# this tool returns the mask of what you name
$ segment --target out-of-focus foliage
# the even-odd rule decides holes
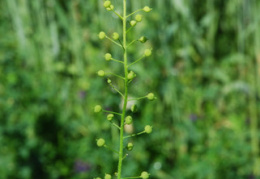
[[[137,104],[140,108],[134,117],[134,131],[140,131],[146,123],[153,125],[153,133],[148,137],[134,138],[135,148],[125,160],[123,171],[126,176],[134,173],[139,174],[143,168],[150,172],[153,179],[240,179],[260,177],[259,156],[259,135],[257,124],[260,108],[259,94],[260,56],[260,16],[258,12],[260,6],[257,0],[244,1],[240,0],[190,0],[129,0],[130,5],[129,12],[147,5],[153,8],[142,24],[137,26],[132,38],[144,35],[148,37],[147,46],[143,47],[138,44],[130,50],[130,59],[138,58],[144,48],[152,46],[154,52],[153,57],[135,66],[134,70],[138,76],[130,90],[131,96],[142,96],[147,91],[155,91],[158,99],[150,104],[143,100]],[[110,124],[105,122],[105,115],[94,115],[92,111],[95,104],[101,104],[106,107],[117,110],[121,101],[120,97],[109,88],[106,82],[96,76],[96,71],[100,69],[121,73],[119,66],[104,61],[103,54],[110,51],[115,57],[121,57],[116,48],[108,41],[98,41],[97,33],[102,30],[111,33],[119,30],[120,22],[115,16],[111,16],[103,8],[101,0],[0,0],[0,145],[0,179],[61,179],[65,178],[88,179],[116,171],[116,156],[105,150],[96,147],[95,140],[101,136],[116,145],[118,134],[116,130],[110,128]],[[121,0],[114,0],[114,4],[121,6]]]

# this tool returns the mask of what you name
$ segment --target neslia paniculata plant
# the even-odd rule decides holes
[[[152,93],[148,93],[147,95],[137,98],[129,98],[129,86],[133,80],[136,76],[135,72],[131,70],[131,67],[142,60],[148,57],[152,54],[152,49],[148,49],[144,50],[143,55],[139,58],[135,60],[128,60],[128,48],[136,43],[146,43],[147,38],[143,36],[133,40],[129,39],[127,35],[137,25],[142,21],[142,13],[150,12],[152,10],[150,7],[146,6],[131,13],[127,14],[127,4],[132,2],[128,0],[123,0],[122,15],[115,10],[115,6],[109,0],[105,0],[103,4],[106,10],[111,12],[115,14],[119,19],[122,23],[122,35],[121,37],[117,31],[111,34],[107,34],[102,31],[98,34],[99,39],[103,40],[104,39],[110,40],[112,43],[120,48],[122,52],[122,60],[116,59],[110,53],[106,53],[104,57],[106,61],[110,61],[112,63],[121,63],[124,73],[123,75],[112,73],[108,73],[103,70],[100,70],[97,72],[98,76],[103,77],[116,76],[114,77],[122,79],[124,88],[123,89],[119,89],[115,86],[110,78],[107,78],[107,82],[111,87],[114,90],[121,96],[123,100],[123,104],[122,108],[120,112],[110,111],[105,110],[101,105],[97,105],[93,108],[95,113],[103,112],[108,113],[107,119],[112,125],[114,127],[118,128],[119,132],[119,149],[115,149],[112,147],[107,145],[105,140],[102,138],[97,139],[97,147],[104,147],[118,154],[118,165],[117,170],[114,175],[112,174],[104,174],[104,179],[111,179],[114,177],[118,179],[128,179],[135,178],[148,179],[150,174],[148,172],[144,171],[140,174],[136,176],[123,176],[123,162],[127,157],[126,151],[131,151],[135,145],[131,142],[128,142],[129,138],[139,135],[144,134],[148,134],[152,132],[152,126],[148,125],[144,126],[143,131],[133,134],[127,135],[124,130],[124,126],[132,124],[134,120],[132,116],[127,114],[135,111],[136,106],[134,104],[131,108],[131,111],[127,112],[127,105],[129,101],[147,99],[151,101],[157,97]],[[100,177],[95,179],[101,179]]]

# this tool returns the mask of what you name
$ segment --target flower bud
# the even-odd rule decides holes
[[[141,22],[142,20],[142,15],[138,14],[135,16],[135,20],[138,22]]]
[[[152,126],[148,125],[146,125],[144,129],[144,131],[148,134],[150,134],[152,131]]]
[[[149,6],[145,6],[143,9],[143,11],[148,12],[150,12],[152,10]]]
[[[150,93],[146,96],[147,98],[147,99],[151,101],[155,99],[155,97],[154,93]]]
[[[110,53],[106,53],[105,56],[104,56],[106,61],[110,61],[112,59],[112,55]]]
[[[130,123],[131,125],[133,120],[131,116],[127,116],[125,119],[125,123],[129,125]]]
[[[131,20],[133,21],[130,21],[130,24],[133,28],[135,26],[137,22],[135,20]]]
[[[105,174],[105,175],[104,179],[112,179],[112,176],[109,174]]]
[[[139,40],[141,43],[145,43],[147,40],[148,39],[144,36],[143,36],[139,38]]]
[[[115,32],[113,34],[113,38],[114,40],[118,40],[119,38],[119,34]]]
[[[149,177],[149,173],[144,171],[141,173],[141,178],[144,179],[148,179]]]
[[[107,0],[106,0],[103,5],[104,5],[105,8],[109,8],[111,4],[111,1]]]
[[[97,72],[98,76],[102,77],[105,76],[105,72],[102,70],[100,70]]]
[[[102,107],[100,105],[96,105],[94,108],[94,112],[97,113],[101,112],[102,111]]]
[[[100,38],[101,40],[105,38],[106,36],[105,32],[101,31],[98,36],[99,36],[99,40]]]
[[[133,71],[130,71],[128,74],[127,78],[129,79],[127,80],[133,80],[134,77],[135,79],[136,75]]]
[[[131,110],[133,113],[137,112],[137,106],[135,104],[131,106]]]
[[[110,11],[114,10],[114,5],[111,4],[110,6],[105,9],[109,11]]]
[[[107,116],[107,120],[111,121],[114,117],[114,114],[108,114]]]
[[[111,84],[112,83],[111,79],[108,78],[107,81],[108,84]]]
[[[133,143],[129,142],[126,147],[128,151],[131,151],[132,150],[134,146]]]
[[[100,147],[104,146],[105,144],[105,140],[103,138],[99,138],[97,141],[97,146]]]
[[[144,51],[144,55],[147,57],[151,55],[152,53],[151,49],[147,49]]]

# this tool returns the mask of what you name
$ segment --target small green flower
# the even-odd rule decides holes
[[[108,84],[111,84],[112,83],[111,79],[108,78],[107,81]]]
[[[104,179],[111,179],[113,177],[109,174],[105,174],[105,175]]]
[[[127,78],[129,79],[127,80],[133,80],[136,76],[136,74],[132,71],[131,70],[128,74]]]
[[[97,141],[97,146],[100,147],[104,146],[105,144],[105,140],[103,138],[99,138]]]
[[[112,55],[110,53],[106,53],[105,56],[104,56],[106,61],[110,61],[112,59]]]
[[[109,12],[110,11],[114,10],[114,6],[111,4],[110,6],[106,8]]]
[[[148,125],[146,125],[144,129],[144,131],[148,134],[150,134],[152,131],[152,126]]]
[[[138,14],[135,16],[135,20],[138,22],[141,22],[142,20],[142,15]]]
[[[110,121],[114,118],[114,114],[108,114],[107,116],[107,120]]]
[[[106,0],[103,5],[104,5],[105,8],[109,8],[111,4],[111,1],[107,0]]]
[[[135,20],[131,20],[130,23],[130,24],[133,28],[135,26],[137,22]]]
[[[146,96],[148,100],[152,101],[156,98],[155,97],[154,93],[150,93]]]
[[[141,43],[145,43],[147,40],[148,39],[144,36],[143,36],[139,38],[139,40]]]
[[[125,123],[129,125],[130,124],[132,124],[133,120],[131,116],[127,116],[125,119]]]
[[[129,142],[126,147],[128,151],[132,151],[133,147],[134,147],[133,143]]]
[[[100,38],[101,40],[105,38],[106,36],[105,32],[101,31],[98,36],[99,36],[99,40]]]
[[[97,72],[98,76],[102,77],[105,76],[105,72],[102,70],[100,70]]]
[[[149,6],[145,6],[143,9],[143,11],[148,12],[150,12],[152,10]]]
[[[131,106],[131,110],[133,113],[137,112],[137,106],[135,104]]]
[[[113,33],[113,38],[114,40],[118,40],[119,38],[119,34],[116,32]]]
[[[100,105],[96,105],[94,108],[94,112],[97,113],[101,112],[102,111],[102,107]]]
[[[152,53],[151,49],[147,49],[144,51],[144,55],[147,57],[151,55]]]
[[[141,178],[144,179],[148,179],[150,174],[147,172],[143,171],[141,174]]]

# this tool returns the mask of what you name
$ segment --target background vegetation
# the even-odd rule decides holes
[[[135,139],[135,147],[123,169],[125,174],[140,173],[140,169],[145,169],[150,172],[152,179],[245,179],[260,178],[259,138],[260,88],[259,78],[260,72],[260,2],[256,0],[164,0],[131,0],[129,11],[148,5],[154,9],[136,30],[133,37],[145,34],[149,39],[147,47],[152,46],[154,52],[153,57],[136,66],[135,71],[138,76],[131,90],[131,96],[141,96],[148,91],[155,91],[158,98],[153,103],[139,102],[140,110],[135,116],[138,120],[134,127],[137,132],[145,124],[149,123],[153,125],[154,132],[150,135]],[[95,139],[101,136],[116,141],[118,134],[105,122],[105,115],[97,116],[93,114],[93,106],[99,103],[116,109],[121,100],[102,79],[96,77],[96,71],[100,69],[120,71],[118,65],[106,64],[103,55],[106,51],[119,53],[110,42],[100,43],[97,36],[99,31],[113,32],[119,29],[120,23],[117,18],[109,15],[102,6],[102,1],[92,0],[0,0],[0,151],[0,179],[63,179],[67,178],[80,179],[88,179],[116,171],[115,157],[108,151],[96,147]],[[140,45],[130,51],[131,57],[137,57],[143,50]],[[114,0],[114,4],[120,6],[121,0]]]

